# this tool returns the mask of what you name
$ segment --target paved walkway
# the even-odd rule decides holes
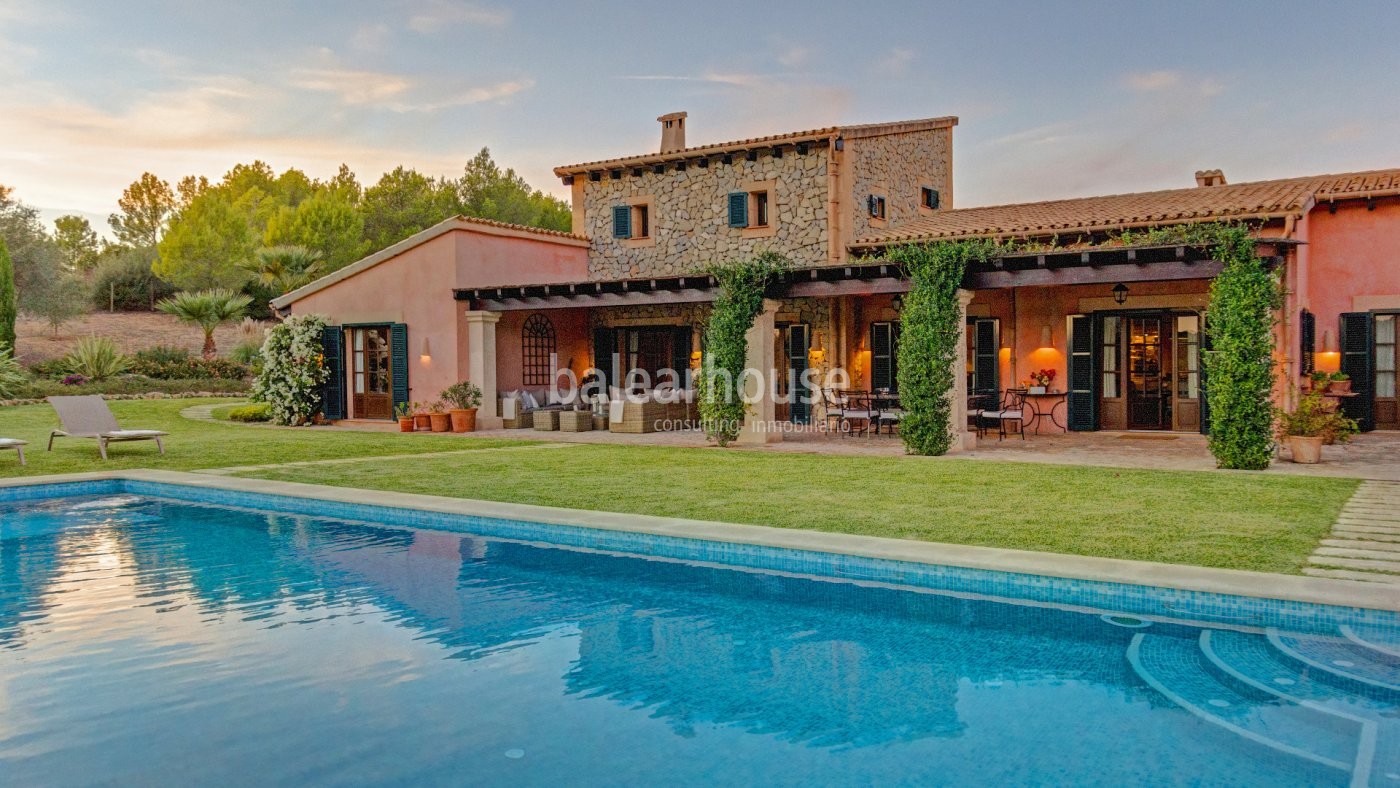
[[[1400,585],[1400,482],[1365,481],[1344,507],[1329,537],[1324,539],[1309,559],[1309,566],[1302,571],[1308,575]]]

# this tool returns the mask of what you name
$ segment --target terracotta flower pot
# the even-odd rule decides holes
[[[449,414],[445,413],[429,413],[430,427],[432,432],[448,432],[451,428],[451,420]]]
[[[1304,464],[1317,464],[1320,460],[1324,438],[1320,436],[1288,436],[1287,440],[1292,456],[1293,462]]]
[[[1349,380],[1335,381],[1328,382],[1327,392],[1333,394],[1345,394],[1350,393],[1353,381]]]
[[[410,433],[415,431],[415,419],[411,416],[398,418],[398,421],[400,432]]]
[[[456,433],[462,433],[475,431],[476,423],[477,408],[469,409],[453,409],[449,410],[452,431]]]
[[[414,425],[416,430],[423,431],[429,431],[431,428],[431,424],[429,414],[425,413],[418,413],[413,416]]]

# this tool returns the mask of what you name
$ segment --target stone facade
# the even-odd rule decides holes
[[[930,211],[922,206],[921,188],[930,187],[939,191],[941,209],[952,208],[952,171],[951,150],[952,128],[937,128],[932,130],[888,134],[846,140],[844,154],[852,184],[850,205],[851,239],[858,238],[872,230],[897,226]],[[886,198],[886,214],[883,224],[870,216],[867,199],[871,194]]]
[[[647,166],[636,176],[629,167],[618,180],[604,173],[601,181],[584,183],[584,231],[592,241],[589,257],[590,279],[610,279],[682,275],[698,272],[711,263],[747,257],[764,250],[780,251],[798,266],[820,265],[827,260],[829,235],[828,206],[828,148],[814,145],[803,155],[788,147],[778,159],[765,151],[752,163],[740,155],[727,165],[715,158],[703,169],[691,161],[683,171],[668,164],[664,173],[656,174]],[[730,192],[747,191],[762,183],[772,183],[770,198],[771,233],[728,227],[727,197]],[[612,210],[615,205],[632,204],[650,197],[650,238],[646,241],[613,238]]]

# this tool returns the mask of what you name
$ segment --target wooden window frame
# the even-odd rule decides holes
[[[741,238],[771,237],[776,235],[778,223],[777,219],[776,180],[745,182],[736,190],[748,193],[747,218],[748,225],[740,229]],[[762,194],[766,223],[758,224],[760,196]]]
[[[655,245],[657,234],[657,217],[655,209],[655,199],[653,195],[638,195],[623,200],[621,204],[629,208],[629,234],[627,238],[619,239],[624,248],[637,248]],[[645,214],[647,235],[637,235],[639,214]]]
[[[941,205],[942,196],[939,190],[931,186],[925,185],[919,186],[918,212],[922,215],[933,215],[938,213],[942,210]],[[928,197],[932,194],[938,195],[939,207],[930,207],[928,204]]]

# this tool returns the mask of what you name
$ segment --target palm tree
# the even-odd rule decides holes
[[[305,285],[319,276],[324,262],[321,252],[300,246],[285,245],[264,247],[256,251],[254,258],[241,264],[244,269],[255,275],[260,283],[281,293],[286,293]]]
[[[203,358],[213,359],[217,352],[214,336],[215,329],[222,323],[239,319],[252,301],[250,297],[223,289],[193,292],[181,292],[156,304],[156,308],[183,321],[200,326],[204,333]]]

